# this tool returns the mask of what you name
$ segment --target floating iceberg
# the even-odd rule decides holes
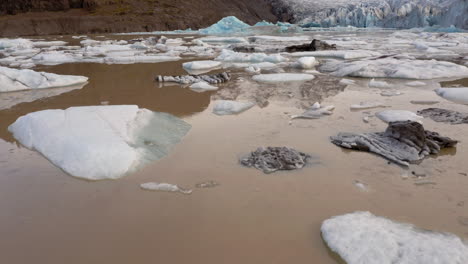
[[[332,105],[328,106],[323,106],[318,102],[317,102],[313,104],[311,108],[307,110],[303,113],[299,115],[293,115],[292,114],[291,119],[300,119],[298,118],[307,119],[320,119],[320,118],[328,115],[332,115],[335,108],[336,107]]]
[[[373,101],[371,102],[361,102],[358,104],[351,105],[350,108],[352,110],[361,110],[374,108],[385,107],[387,106],[381,102]]]
[[[247,53],[235,52],[230,50],[224,49],[219,56],[215,59],[216,61],[231,62],[245,62],[256,63],[265,62],[278,63],[287,61],[287,59],[281,55],[279,54],[252,53]]]
[[[406,86],[415,87],[425,86],[426,84],[425,82],[417,81],[412,81],[414,82],[409,82],[405,83]]]
[[[433,60],[415,60],[387,58],[382,59],[354,61],[327,61],[321,68],[322,70],[328,72],[332,72],[333,75],[342,77],[346,76],[374,78],[392,78],[415,79],[430,79],[445,78],[464,77],[468,76],[468,68],[464,66],[449,62]]]
[[[177,185],[166,183],[147,182],[149,183],[144,183],[140,185],[141,188],[145,190],[153,191],[172,192],[176,192],[184,194],[191,194],[193,190],[184,189],[180,187]]]
[[[212,43],[210,42],[217,43],[247,43],[247,41],[245,38],[241,37],[204,37],[197,39],[205,43]]]
[[[412,121],[421,123],[421,119],[423,119],[423,117],[416,114],[410,111],[404,110],[387,110],[376,113],[376,117],[377,117],[386,123],[402,121]]]
[[[86,83],[88,78],[83,76],[63,75],[59,75],[51,73],[41,72],[37,72],[32,70],[24,69],[20,70],[4,67],[0,67],[0,92],[7,92],[24,90],[33,89],[39,89],[61,87],[76,85]]]
[[[239,102],[228,100],[218,100],[220,101],[216,101],[216,103],[213,109],[213,113],[217,115],[228,115],[237,114],[245,111],[251,108],[256,104],[252,102]]]
[[[195,61],[183,63],[183,68],[191,71],[212,69],[221,66],[221,62],[217,61],[214,61],[207,60],[203,61]]]
[[[247,24],[240,20],[234,16],[229,16],[222,19],[216,23],[207,28],[201,29],[198,32],[202,34],[210,35],[223,34],[229,34],[241,32],[243,30],[250,27],[251,26]]]
[[[170,150],[190,130],[190,125],[172,115],[141,109],[134,105],[124,105],[120,106],[100,106],[72,107],[65,110],[47,110],[34,112],[18,118],[8,129],[21,144],[30,149],[38,151],[58,167],[73,176],[90,180],[115,179],[125,176],[146,164],[164,157]]]
[[[278,73],[276,74],[261,74],[253,76],[253,80],[257,81],[258,82],[271,83],[292,82],[303,82],[307,81],[312,80],[316,77],[315,76],[310,74],[294,73]]]
[[[334,217],[324,221],[321,227],[322,237],[332,251],[337,253],[349,264],[367,264],[376,263],[383,264],[400,263],[398,264],[408,263],[441,264],[439,263],[462,264],[468,263],[468,246],[458,237],[452,234],[446,233],[442,233],[419,229],[411,225],[395,222],[385,218],[376,216],[368,212],[355,212],[348,214]]]
[[[315,67],[318,63],[315,57],[302,57],[297,60],[296,65],[298,68],[305,69],[311,69]]]
[[[290,53],[291,56],[296,57],[310,56],[321,57],[327,57],[345,59],[353,59],[382,56],[382,54],[378,52],[374,51],[364,50],[323,50],[321,51],[307,51]]]
[[[435,90],[436,94],[442,97],[447,100],[457,103],[462,104],[468,104],[468,87],[459,87],[455,88],[438,88]]]
[[[198,92],[210,91],[214,91],[218,89],[218,87],[210,85],[210,84],[204,81],[199,81],[201,82],[197,82],[191,85],[190,84],[190,89],[195,91]]]
[[[389,88],[390,86],[387,82],[383,81],[377,81],[374,79],[373,79],[369,82],[368,86],[370,87],[377,88]]]

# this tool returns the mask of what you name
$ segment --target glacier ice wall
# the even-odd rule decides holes
[[[468,29],[468,0],[363,0],[338,0],[334,1],[318,0],[270,0],[276,13],[281,19],[309,26],[325,27],[340,26],[373,27],[400,28],[407,28],[437,26],[448,27],[452,25],[459,28]]]

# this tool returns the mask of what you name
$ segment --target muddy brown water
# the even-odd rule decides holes
[[[18,264],[31,263],[61,264],[104,263],[122,264],[135,263],[313,263],[334,264],[342,262],[325,245],[320,234],[320,226],[323,220],[337,215],[364,210],[399,221],[411,223],[423,228],[453,233],[463,238],[468,238],[468,227],[459,221],[460,217],[468,217],[468,165],[465,160],[468,155],[466,125],[448,125],[425,120],[425,127],[462,141],[457,148],[447,150],[407,169],[389,164],[386,160],[368,153],[342,150],[329,142],[329,136],[340,132],[382,131],[386,125],[372,117],[369,124],[362,123],[363,111],[351,112],[348,106],[366,100],[381,100],[396,109],[419,110],[422,106],[410,104],[410,100],[439,100],[437,107],[463,111],[467,106],[455,105],[436,96],[430,88],[405,88],[403,96],[383,98],[377,89],[368,89],[361,80],[337,94],[324,100],[323,104],[335,104],[337,108],[332,116],[317,120],[296,120],[289,124],[289,115],[304,111],[284,100],[271,101],[265,108],[255,107],[237,116],[216,116],[211,113],[211,93],[196,93],[177,85],[160,87],[152,81],[156,74],[182,74],[181,62],[166,63],[126,65],[70,64],[37,68],[55,73],[84,75],[90,77],[90,82],[84,88],[34,102],[20,104],[0,112],[0,263]],[[84,105],[100,105],[103,101],[112,104],[134,104],[156,111],[169,112],[192,124],[192,129],[167,157],[119,180],[90,182],[68,176],[37,153],[19,146],[6,129],[19,116],[38,110]],[[241,167],[237,161],[240,157],[259,146],[291,146],[318,157],[319,163],[294,172],[281,172],[267,175],[257,170]],[[191,195],[142,191],[138,185],[147,181],[167,182],[194,189]],[[211,180],[221,183],[216,188],[195,189],[197,183]],[[357,180],[368,185],[368,191],[362,191],[352,184]],[[425,172],[426,178],[417,179],[410,175],[415,170]],[[436,184],[415,185],[420,180],[432,181]],[[370,109],[371,114],[382,109]]]

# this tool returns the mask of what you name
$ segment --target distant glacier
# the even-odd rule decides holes
[[[355,0],[270,0],[276,14],[284,20],[312,27],[325,27],[344,26],[367,27],[402,28],[429,27],[448,27],[452,26],[462,29],[468,29],[468,0],[365,0],[363,1]]]

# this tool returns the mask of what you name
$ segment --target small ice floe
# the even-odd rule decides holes
[[[73,176],[90,180],[115,179],[122,177],[140,168],[150,162],[158,160],[165,156],[184,136],[190,130],[191,126],[182,120],[169,114],[156,112],[145,109],[140,109],[135,105],[113,105],[111,106],[98,106],[72,107],[65,110],[56,109],[52,110],[46,110],[30,113],[17,119],[8,129],[21,144],[30,149],[38,151],[56,166]]]
[[[214,61],[206,60],[204,61],[195,61],[183,63],[182,65],[185,70],[193,71],[202,70],[207,70],[216,68],[221,66],[221,62],[217,61]]]
[[[437,183],[433,181],[429,180],[425,180],[425,179],[423,180],[418,180],[414,182],[414,185],[422,186],[423,185],[437,185]]]
[[[88,78],[83,76],[61,75],[51,73],[41,72],[37,72],[32,70],[26,69],[19,70],[5,67],[0,67],[0,92],[5,92],[18,91],[32,89],[39,89],[61,87],[71,86],[76,85],[83,84],[87,82]]]
[[[468,104],[468,87],[458,87],[456,88],[438,88],[435,90],[436,94],[445,99],[456,103],[463,104]]]
[[[208,37],[204,37],[197,39],[205,43],[246,43],[248,42],[245,38],[241,37],[214,37],[210,36]]]
[[[218,182],[214,181],[208,181],[204,182],[201,182],[196,184],[195,187],[198,188],[212,188],[216,187],[220,185]]]
[[[459,264],[463,264],[468,263],[468,246],[461,238],[449,233],[442,233],[421,229],[409,224],[395,222],[386,218],[373,215],[369,212],[356,212],[352,213],[333,217],[324,221],[321,227],[322,237],[330,249],[341,256],[341,258],[349,264],[377,263],[381,264],[400,263],[411,263],[438,264],[442,263]]]
[[[385,90],[387,91],[383,91],[379,94],[382,96],[384,96],[389,97],[402,95],[403,93],[397,90]]]
[[[217,100],[213,109],[213,113],[217,115],[228,115],[237,114],[245,111],[255,106],[255,103],[251,102],[240,102],[228,100]]]
[[[217,90],[219,88],[215,86],[213,86],[204,81],[200,81],[200,82],[195,83],[191,85],[190,86],[189,88],[194,91],[198,92],[213,91]]]
[[[413,82],[409,82],[405,83],[406,86],[415,87],[425,86],[426,84],[425,82],[417,81],[411,81]]]
[[[352,85],[356,83],[354,80],[348,79],[343,79],[338,83],[348,85]]]
[[[459,142],[446,137],[440,136],[438,133],[425,130],[423,126],[419,123],[410,121],[402,121],[400,122],[391,122],[385,132],[356,134],[354,133],[340,133],[336,136],[331,136],[331,142],[336,145],[344,148],[372,152],[385,158],[402,166],[409,166],[410,163],[418,162],[431,154],[438,154],[442,148],[454,147]]]
[[[377,81],[374,79],[373,79],[369,82],[368,86],[370,87],[377,88],[389,88],[391,87],[390,84],[384,81]]]
[[[253,63],[268,62],[275,63],[286,62],[287,58],[279,54],[252,53],[245,53],[237,52],[230,50],[224,49],[221,53],[215,60],[225,62],[248,62]]]
[[[280,170],[293,170],[303,168],[307,164],[308,160],[311,156],[305,153],[300,152],[294,149],[286,147],[259,147],[256,151],[252,152],[247,156],[240,160],[241,164],[247,167],[253,167],[257,169],[261,170],[265,173],[271,173]]]
[[[376,113],[376,117],[378,117],[378,118],[386,123],[401,121],[412,121],[420,123],[422,123],[422,121],[423,117],[416,114],[410,111],[404,110],[387,110]]]
[[[348,76],[355,77],[378,78],[391,78],[414,79],[430,79],[447,78],[464,77],[468,76],[468,67],[453,63],[444,61],[430,60],[415,60],[388,58],[371,60],[369,59],[364,60],[348,61],[330,60],[321,65],[320,69],[323,71],[330,72],[335,76],[341,77]]]
[[[258,81],[256,82],[271,83],[293,82],[303,82],[307,81],[312,80],[316,77],[315,76],[310,74],[296,73],[277,73],[275,74],[262,74],[253,76],[253,80]]]
[[[376,108],[383,107],[387,107],[386,105],[381,102],[373,101],[371,102],[367,101],[365,102],[361,102],[358,104],[351,105],[350,108],[352,110],[360,110]]]
[[[311,69],[315,67],[318,63],[315,57],[300,57],[294,64],[295,67],[302,69]]]
[[[140,185],[141,188],[145,190],[153,191],[170,192],[175,192],[185,194],[187,195],[192,193],[192,189],[184,189],[180,187],[177,185],[166,183],[147,182],[149,183],[144,183]]]
[[[382,54],[378,52],[374,51],[364,50],[324,50],[320,51],[300,52],[295,52],[290,54],[291,56],[296,57],[312,56],[317,57],[330,57],[344,59],[355,59],[381,56]]]
[[[360,191],[367,192],[369,191],[368,184],[362,182],[358,180],[355,180],[353,183]]]
[[[303,113],[299,115],[293,115],[292,114],[291,119],[296,119],[300,118],[307,119],[318,119],[324,116],[328,115],[332,115],[335,108],[336,107],[332,105],[328,106],[322,106],[317,102],[312,105],[312,107]]]
[[[429,118],[437,122],[440,122],[454,124],[464,124],[468,123],[468,113],[463,113],[455,111],[445,109],[435,108],[429,108],[418,111],[418,114],[424,117]]]
[[[413,100],[411,101],[410,102],[410,103],[420,105],[431,105],[435,104],[440,103],[439,101],[427,100]]]
[[[249,66],[246,68],[245,69],[246,72],[253,74],[259,74],[261,72],[261,68],[256,66],[250,65],[252,66]]]

